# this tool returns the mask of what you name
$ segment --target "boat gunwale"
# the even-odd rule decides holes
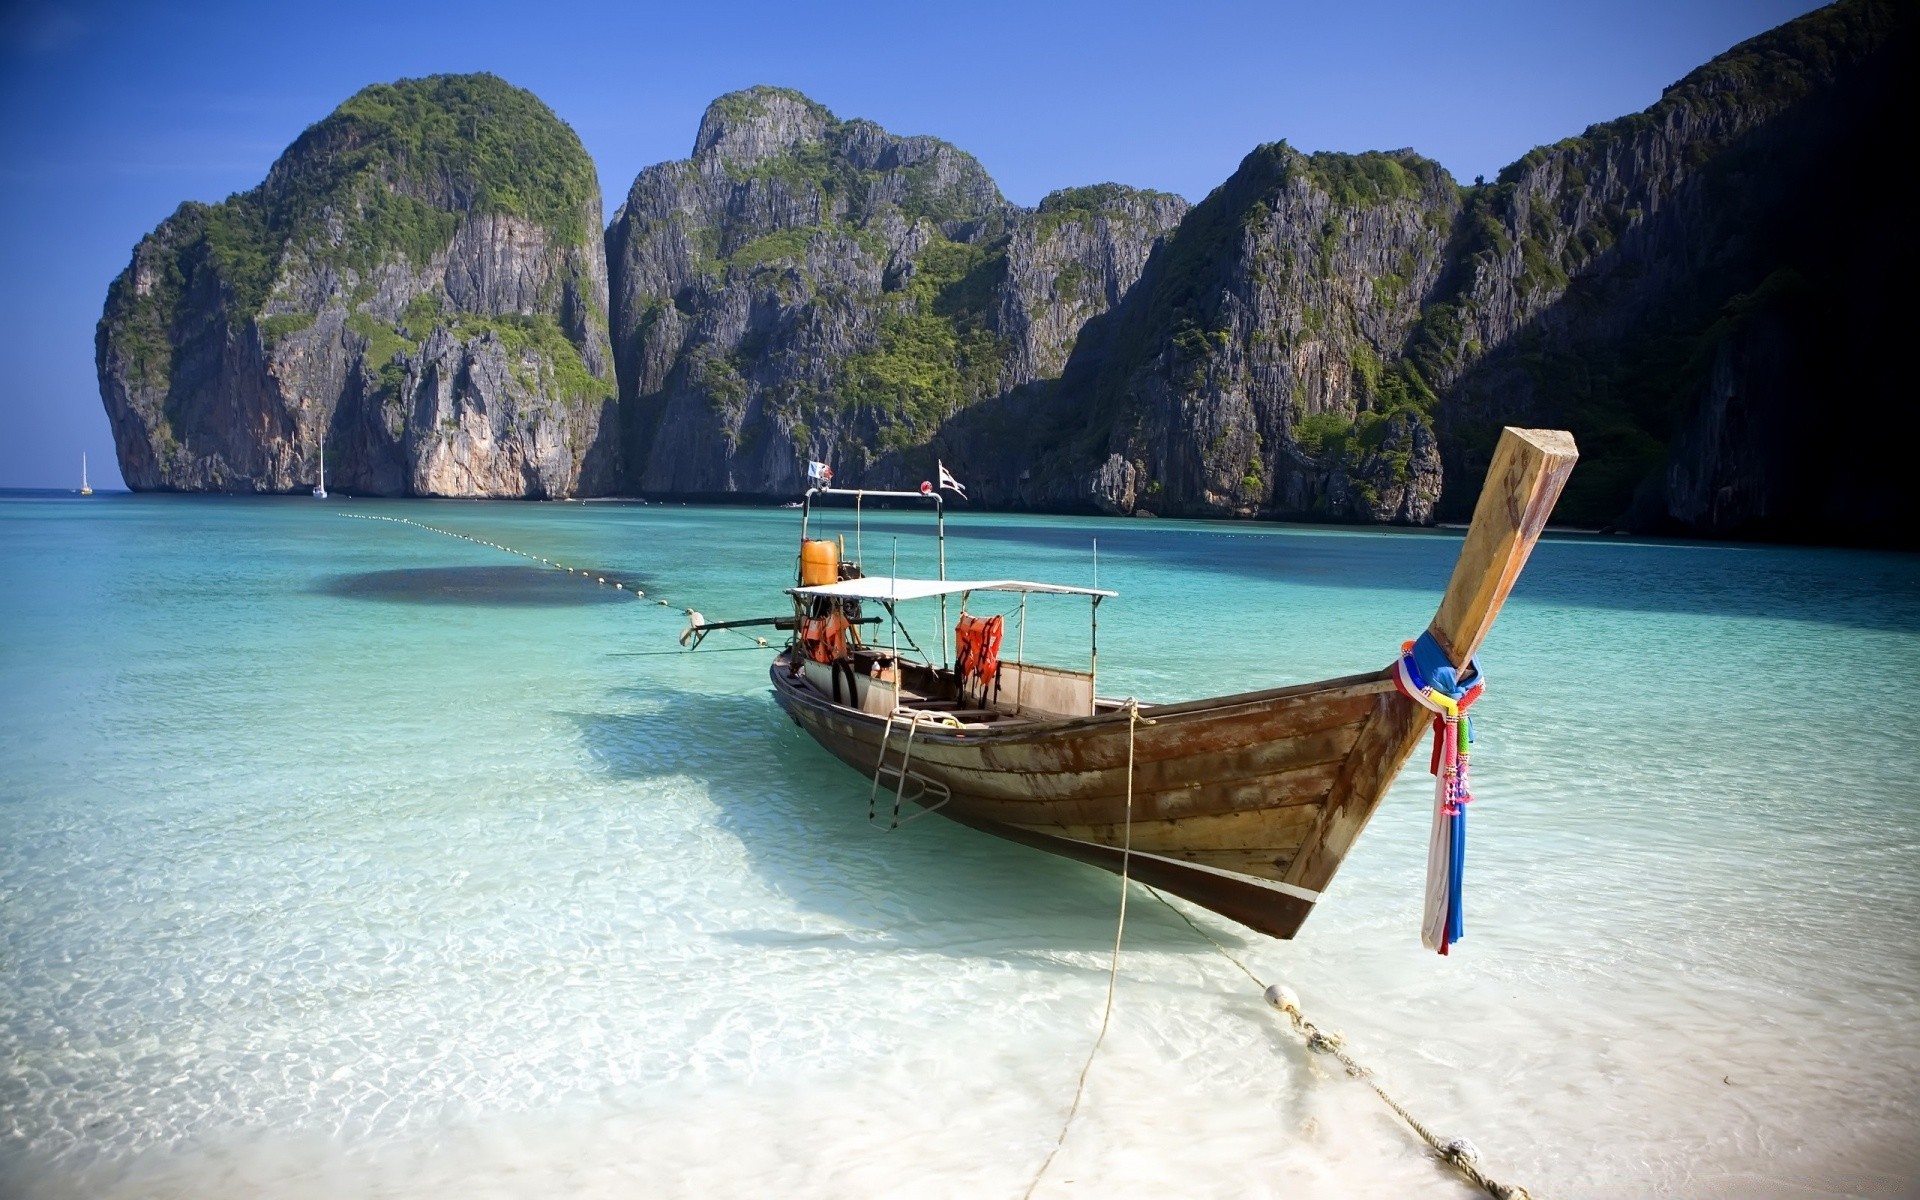
[[[1382,694],[1396,694],[1390,668],[1318,681],[1160,705],[1140,704],[1141,723],[1180,722],[1228,715],[1233,711],[1300,697]],[[965,747],[988,741],[1003,744],[1033,738],[1106,733],[1129,723],[1129,710],[1124,706],[1110,712],[1081,717],[1067,717],[1005,725],[981,723],[975,728],[956,730],[939,722],[919,724],[914,738]],[[876,730],[905,718],[879,715],[836,702],[788,679],[786,665],[790,650],[775,657],[769,668],[778,697],[787,697]]]

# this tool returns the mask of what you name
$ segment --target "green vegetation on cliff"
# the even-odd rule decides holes
[[[881,318],[879,342],[873,350],[848,357],[841,369],[840,405],[882,416],[881,449],[900,449],[925,442],[941,422],[964,406],[996,392],[1006,348],[986,326],[986,313],[1006,272],[1004,242],[974,246],[937,238],[919,253],[901,301]]]
[[[777,182],[793,195],[819,194],[826,199],[828,208],[840,203],[848,220],[863,221],[874,214],[875,196],[887,173],[859,166],[846,156],[842,145],[849,127],[859,123],[851,122],[830,128],[824,140],[799,144],[778,155],[748,165],[728,164],[728,172],[734,179]],[[977,206],[961,185],[949,181],[944,186],[931,162],[901,168],[905,186],[893,201],[905,217],[940,222],[967,220],[977,215]],[[972,165],[972,158],[948,147],[950,151]]]
[[[600,231],[587,228],[598,193],[596,170],[574,133],[537,98],[489,74],[435,76],[367,87],[302,134],[277,161],[262,186],[215,205],[189,203],[175,215],[178,268],[184,277],[209,270],[229,323],[238,327],[261,311],[287,255],[302,256],[362,273],[399,256],[419,267],[446,249],[464,212],[512,215],[546,226],[555,242],[592,247]]]
[[[601,231],[587,229],[587,215],[598,194],[597,173],[575,134],[536,97],[490,74],[434,76],[371,86],[354,95],[290,146],[263,189],[272,197],[279,226],[297,240],[307,222],[322,218],[329,205],[356,203],[365,241],[359,249],[371,254],[397,249],[412,253],[431,244],[430,236],[452,230],[441,218],[459,211],[517,216],[547,228],[558,242],[583,243]]]
[[[712,113],[731,123],[744,123],[763,116],[768,110],[770,100],[781,99],[791,102],[809,111],[825,124],[834,124],[837,120],[829,109],[796,89],[767,85],[757,85],[719,96],[709,106]]]
[[[1191,210],[1170,237],[1148,272],[1144,303],[1127,307],[1117,350],[1104,365],[1102,392],[1117,393],[1126,390],[1128,380],[1162,352],[1169,339],[1182,365],[1202,362],[1224,335],[1217,310],[1222,281],[1246,233],[1248,221],[1265,196],[1284,185],[1296,154],[1283,141],[1258,147],[1243,159],[1238,171]]]
[[[1357,154],[1317,152],[1300,160],[1306,175],[1340,207],[1357,208],[1389,201],[1413,199],[1435,183],[1442,173],[1438,164],[1406,152],[1391,153],[1371,151]]]
[[[595,402],[612,399],[616,391],[612,381],[598,378],[589,371],[578,350],[551,314],[504,314],[492,317],[460,312],[451,319],[451,331],[463,340],[486,334],[498,340],[512,357],[513,368],[531,392],[537,384],[539,391],[567,403]]]
[[[1042,240],[1064,225],[1071,223],[1091,224],[1097,220],[1122,218],[1128,206],[1165,198],[1167,194],[1147,189],[1139,189],[1116,183],[1103,183],[1058,190],[1043,197],[1038,206],[1034,223],[1034,237]]]
[[[819,136],[799,139],[776,154],[751,162],[725,161],[727,176],[735,181],[777,183],[794,198],[820,198],[822,215],[859,225],[872,217],[883,202],[893,204],[907,220],[925,219],[938,223],[972,220],[980,217],[983,197],[999,204],[998,190],[974,157],[937,138],[892,139],[879,125],[861,119],[839,120],[829,110],[792,89],[760,86],[722,96],[711,104],[706,121],[738,126],[768,117],[775,100],[797,105],[822,126]],[[905,163],[881,167],[872,157],[871,146],[890,140],[908,149]]]

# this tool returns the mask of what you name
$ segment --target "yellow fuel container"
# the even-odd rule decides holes
[[[821,539],[810,539],[802,542],[800,575],[802,587],[822,586],[838,582],[840,578],[840,552],[836,541]]]

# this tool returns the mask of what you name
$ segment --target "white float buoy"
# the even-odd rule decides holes
[[[1299,1011],[1299,998],[1291,988],[1276,983],[1268,987],[1263,995],[1270,1004],[1284,1012]]]

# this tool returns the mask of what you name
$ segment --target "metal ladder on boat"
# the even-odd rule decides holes
[[[948,786],[910,769],[914,737],[922,723],[959,728],[961,723],[953,717],[917,709],[895,708],[888,717],[870,791],[868,820],[871,824],[875,820],[878,789],[884,776],[895,778],[896,788],[889,831],[938,810],[951,800],[951,791]],[[887,763],[891,737],[898,720],[909,717],[907,733],[897,764]],[[903,801],[909,801],[921,807],[922,811],[912,814],[903,821],[900,815]],[[910,779],[917,790],[910,796],[904,791]],[[934,803],[927,804],[927,798],[937,797]]]

